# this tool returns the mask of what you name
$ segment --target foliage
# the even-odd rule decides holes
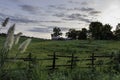
[[[116,26],[115,35],[115,39],[120,40],[120,23]]]
[[[80,31],[78,31],[78,39],[82,40],[86,40],[87,38],[87,34],[86,36],[87,32],[88,32],[86,28],[82,28],[82,30]]]
[[[87,38],[87,33],[92,33],[92,38],[96,40],[120,40],[120,25],[119,23],[116,27],[116,30],[114,31],[112,31],[112,26],[110,24],[106,24],[104,25],[100,22],[91,22],[89,25],[89,30],[85,29],[87,28],[82,28],[81,30],[69,29],[69,30],[66,34],[67,37],[74,40],[77,39],[82,40],[86,40]]]
[[[74,29],[69,29],[69,30],[66,34],[67,37],[74,40],[75,39],[77,39],[77,31]]]
[[[105,40],[109,40],[113,39],[113,34],[111,30],[112,28],[109,24],[105,24],[104,26],[103,24],[102,35],[102,39]]]
[[[61,30],[60,28],[56,27],[54,28],[53,29],[53,34],[50,35],[56,37],[62,35]]]
[[[92,34],[92,37],[95,39],[99,39],[97,40],[101,39],[101,37],[103,25],[101,22],[91,22],[89,26],[89,29]]]

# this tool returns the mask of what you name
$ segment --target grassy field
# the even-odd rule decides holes
[[[57,54],[64,55],[71,55],[72,53],[82,58],[85,58],[91,55],[92,52],[95,52],[95,54],[100,54],[104,55],[109,54],[112,52],[114,52],[120,50],[120,41],[108,40],[95,40],[90,43],[86,40],[77,40],[59,41],[48,40],[36,39],[32,39],[32,41],[29,46],[25,53],[17,55],[19,56],[17,57],[25,57],[31,52],[37,58],[42,58],[40,59],[47,58],[48,56],[48,54],[53,54],[53,52],[56,52]],[[73,70],[72,71],[69,69],[60,70],[52,72],[47,71],[43,69],[42,65],[49,65],[50,63],[50,61],[45,61],[44,63],[41,61],[38,66],[34,71],[32,75],[35,77],[31,80],[118,80],[120,79],[120,75],[118,73],[116,74],[115,75],[114,70],[112,74],[105,72],[99,72],[95,71],[93,75],[93,72],[91,70],[87,69],[82,69],[78,67],[77,67]],[[11,74],[9,74],[13,77],[12,80],[27,80],[24,75],[22,71],[21,70],[21,74],[19,70],[19,72],[11,72]],[[19,51],[17,50],[20,43],[27,39],[25,38],[21,38],[19,43],[18,45],[14,45],[13,49],[10,51],[9,55],[10,57],[14,57],[16,53],[19,53]],[[25,68],[26,64],[25,62],[19,62],[19,63],[12,63],[8,64],[11,66],[10,68],[14,67],[10,65],[15,65],[15,67],[21,68],[20,65],[22,63],[22,67],[24,66]],[[4,46],[5,39],[4,37],[0,37],[0,47],[2,48],[3,44]],[[64,58],[63,58],[57,62],[59,63],[57,64],[65,64],[66,59]],[[85,63],[81,64],[84,65]],[[15,77],[20,76],[17,78]],[[80,63],[79,65],[81,65]],[[112,75],[114,76],[111,76]]]
[[[78,54],[82,54],[87,51],[91,51],[95,49],[98,49],[99,51],[99,53],[110,52],[115,50],[119,50],[120,48],[120,41],[108,40],[94,40],[94,41],[90,43],[89,44],[87,40],[76,40],[60,41],[46,40],[36,39],[32,39],[32,43],[31,41],[30,45],[27,50],[26,53],[29,52],[31,52],[35,54],[42,54],[40,55],[45,54],[51,53],[55,52],[53,51],[62,53],[67,54],[74,53]],[[1,38],[0,36],[0,47],[2,47],[4,45],[5,39],[4,37]],[[21,38],[19,44],[23,42],[26,38]]]

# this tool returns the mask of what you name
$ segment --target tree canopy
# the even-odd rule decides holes
[[[98,22],[91,22],[89,25],[89,29],[88,30],[85,28],[80,29],[82,30],[77,30],[73,28],[74,29],[69,29],[67,33],[66,34],[67,38],[69,38],[73,40],[77,39],[82,40],[86,40],[87,38],[87,33],[91,33],[91,37],[96,40],[114,40],[112,39],[120,40],[120,23],[118,23],[117,27],[116,25],[116,30],[112,31],[112,26],[110,24],[106,24],[104,25],[100,22],[96,21]],[[54,29],[53,27],[53,32],[52,36],[58,36],[62,35],[61,30],[60,28],[55,27]]]
[[[54,27],[53,30],[53,34],[50,34],[55,37],[62,35],[61,29],[57,27]]]
[[[91,22],[89,25],[89,29],[88,30],[85,28],[80,29],[82,30],[69,29],[69,30],[66,34],[67,37],[73,39],[78,39],[82,40],[80,39],[86,40],[87,38],[87,33],[91,33],[92,34],[92,38],[98,40],[112,40],[113,39],[120,40],[120,23],[118,23],[117,27],[116,25],[116,30],[112,31],[112,26],[110,24],[106,24],[104,25],[100,22],[96,21],[98,22]]]

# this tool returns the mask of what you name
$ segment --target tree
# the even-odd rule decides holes
[[[77,31],[74,29],[69,29],[69,30],[66,34],[67,37],[73,39],[77,39]]]
[[[62,35],[61,30],[60,28],[56,27],[54,28],[53,29],[53,34],[50,34],[55,37]]]
[[[101,36],[103,25],[101,22],[91,22],[89,26],[89,29],[92,34],[93,38],[96,39],[101,39]]]
[[[115,38],[118,40],[120,40],[120,23],[118,23],[118,25],[116,27],[115,34]]]
[[[102,39],[107,40],[113,39],[113,34],[111,30],[112,29],[111,25],[107,24],[105,24],[102,29]]]
[[[120,23],[118,23],[117,27],[116,25],[116,30],[119,30],[120,28]]]
[[[88,31],[87,30],[86,28],[82,28],[82,30],[80,31],[78,31],[78,39],[80,39],[85,40],[87,37],[87,35],[86,35]]]

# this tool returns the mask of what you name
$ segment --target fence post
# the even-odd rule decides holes
[[[71,61],[71,69],[73,69],[74,61],[74,54],[72,52]]]
[[[95,67],[95,62],[94,64],[95,56],[93,51],[91,58],[91,63],[92,73],[91,80],[95,80],[94,77],[95,75],[94,73],[95,69],[94,71]]]
[[[94,64],[95,57],[93,56],[95,56],[93,52],[91,57],[92,59],[91,60],[91,64],[92,70],[94,73],[95,65],[94,67],[95,63]]]
[[[28,73],[27,77],[28,75],[28,80],[32,80],[32,75],[31,77],[32,73],[32,53],[29,53],[28,58],[28,71],[27,75]]]
[[[113,64],[114,53],[112,51],[110,59],[112,60],[110,63],[110,69],[109,76],[109,80],[112,80],[113,79],[113,75],[112,77],[113,73],[112,75]]]
[[[52,67],[53,71],[55,69],[56,61],[56,53],[54,51],[53,56],[53,60]]]

